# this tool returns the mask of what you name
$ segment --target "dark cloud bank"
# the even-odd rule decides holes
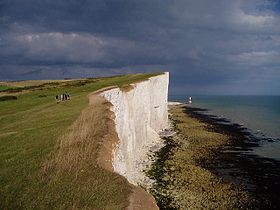
[[[0,0],[0,80],[35,79],[74,77],[87,77],[112,75],[139,72],[159,71],[166,70],[171,72],[171,93],[180,94],[279,94],[280,84],[280,1],[254,0],[234,0],[230,1],[218,0],[211,1],[201,0],[176,0],[172,1],[152,0],[52,0]]]

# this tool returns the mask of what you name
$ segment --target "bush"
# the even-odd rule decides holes
[[[15,100],[17,100],[17,96],[1,96],[0,99],[0,101]]]

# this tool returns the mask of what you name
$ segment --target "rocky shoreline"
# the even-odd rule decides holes
[[[177,134],[172,137],[168,137],[164,139],[166,146],[154,154],[156,160],[147,174],[151,178],[156,180],[151,190],[150,190],[157,202],[160,209],[196,209],[200,208],[207,209],[279,209],[280,203],[278,196],[280,193],[280,162],[272,159],[259,157],[249,152],[253,146],[258,146],[259,139],[250,134],[246,129],[239,125],[230,123],[228,120],[211,115],[205,114],[205,110],[183,105],[170,106],[171,119],[175,130]]]

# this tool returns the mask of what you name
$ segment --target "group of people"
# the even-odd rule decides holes
[[[68,93],[64,93],[60,95],[56,95],[56,97],[55,98],[57,103],[59,103],[59,101],[61,101],[70,100],[70,95]]]

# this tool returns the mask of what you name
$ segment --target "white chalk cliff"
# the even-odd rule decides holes
[[[115,119],[116,131],[118,135],[119,141],[113,152],[113,158],[112,162],[114,171],[126,177],[131,184],[139,184],[143,178],[143,171],[142,163],[147,161],[147,152],[156,145],[161,143],[158,132],[168,127],[168,106],[167,108],[168,96],[169,72],[164,73],[164,74],[152,77],[147,80],[135,84],[131,84],[133,89],[127,91],[123,91],[119,88],[110,89],[101,93],[102,96],[107,100],[112,103],[112,110],[115,115]]]

